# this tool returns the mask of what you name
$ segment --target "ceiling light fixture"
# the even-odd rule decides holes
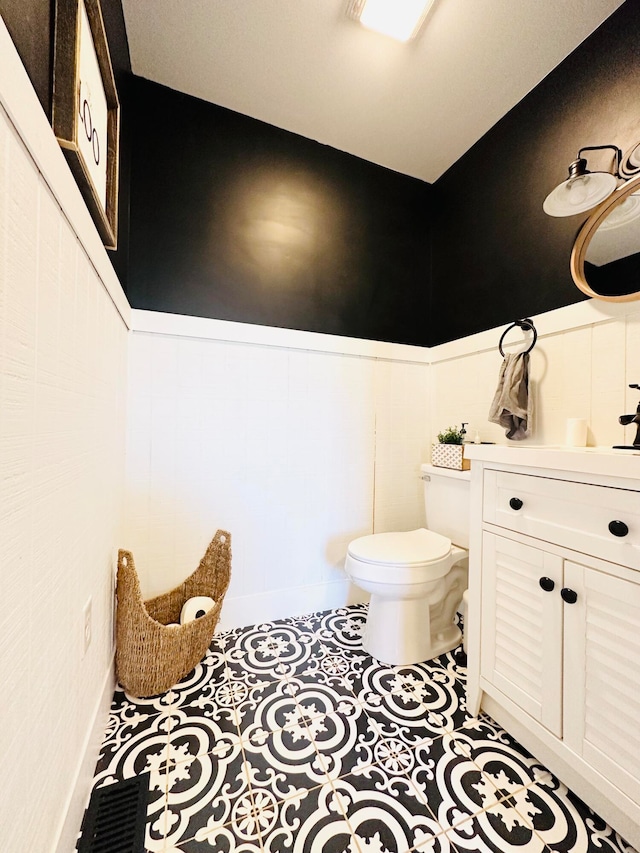
[[[402,42],[407,42],[416,36],[435,0],[351,0],[347,12],[350,17],[358,21],[367,28],[388,36]]]
[[[585,212],[603,201],[613,193],[618,183],[621,154],[620,149],[613,145],[589,146],[580,149],[577,157],[569,166],[569,178],[559,185],[548,195],[543,204],[543,211],[551,216],[562,217]],[[590,172],[587,168],[587,160],[581,156],[583,152],[601,150],[612,149],[615,153],[613,171],[606,172],[600,171]]]

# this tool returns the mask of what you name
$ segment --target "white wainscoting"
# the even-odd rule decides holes
[[[632,443],[636,427],[621,427],[618,422],[618,415],[635,412],[640,396],[629,384],[640,383],[640,303],[609,303],[593,299],[533,317],[538,333],[538,341],[531,354],[531,379],[535,402],[533,435],[521,444],[561,445],[565,443],[567,418],[585,418],[589,425],[587,444],[595,446]],[[502,358],[497,346],[505,326],[431,349],[431,386],[430,417],[436,433],[444,425],[468,421],[471,440],[478,429],[482,440],[508,444],[503,428],[487,422],[487,414],[496,386]],[[521,349],[527,336],[515,328],[505,339],[503,349],[513,351]]]
[[[234,536],[233,580],[221,621],[224,628],[337,605],[358,594],[346,586],[342,569],[347,545],[353,537],[376,531],[412,529],[424,523],[419,464],[429,459],[431,441],[441,428],[467,420],[471,439],[478,430],[483,440],[507,443],[503,430],[486,420],[501,360],[497,347],[504,326],[432,349],[397,346],[308,333],[255,327],[133,310],[129,369],[126,546],[134,551],[146,595],[170,589],[195,567],[216,527],[228,528]],[[536,404],[533,436],[524,444],[563,444],[567,417],[584,417],[590,422],[589,443],[606,445],[632,439],[633,429],[618,426],[617,415],[635,410],[639,397],[626,385],[640,379],[640,315],[634,306],[588,301],[533,317],[540,336],[532,357],[532,381]],[[506,349],[521,347],[523,336],[516,328],[505,341]]]
[[[111,693],[113,580],[115,550],[121,538],[124,476],[126,355],[128,304],[80,195],[4,25],[0,19],[0,485],[2,612],[0,616],[0,678],[3,693],[0,750],[5,768],[0,803],[0,848],[9,851],[73,850],[98,750],[95,733],[103,734],[106,718],[104,695]],[[83,608],[92,599],[92,643],[83,655]]]
[[[318,336],[324,349],[313,349],[319,342],[312,333],[298,333],[290,346],[225,340],[229,333],[217,323],[177,317],[173,334],[168,316],[133,311],[134,331],[130,342],[125,546],[133,551],[146,596],[171,588],[196,566],[216,528],[228,529],[233,535],[233,576],[222,618],[222,626],[236,626],[339,605],[353,599],[341,568],[350,539],[378,530],[409,529],[424,523],[419,468],[428,446],[428,367],[424,362],[404,361],[409,348],[399,347],[399,360],[355,354],[352,344],[342,353],[338,337],[326,348],[328,336]],[[162,331],[150,331],[155,319]],[[284,332],[282,339],[291,344],[291,336]],[[383,345],[388,356],[394,346]],[[197,327],[199,337],[188,334]]]

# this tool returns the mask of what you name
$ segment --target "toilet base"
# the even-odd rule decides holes
[[[429,606],[425,598],[407,599],[393,599],[372,594],[363,639],[363,649],[383,663],[394,665],[409,665],[429,660],[454,648],[461,643],[462,633],[452,618],[449,624],[441,626],[435,635],[431,636],[431,620],[425,612]]]

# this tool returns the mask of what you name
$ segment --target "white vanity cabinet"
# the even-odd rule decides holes
[[[640,455],[624,456],[586,451],[557,451],[484,446],[470,449],[472,478],[471,540],[467,648],[469,659],[468,703],[470,711],[486,710],[631,843],[640,847]]]

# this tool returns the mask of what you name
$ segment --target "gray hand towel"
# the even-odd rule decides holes
[[[505,428],[507,438],[513,440],[521,440],[528,437],[531,433],[533,409],[533,396],[530,392],[529,383],[529,353],[506,354],[500,370],[498,385],[489,412],[489,421],[500,425]]]

